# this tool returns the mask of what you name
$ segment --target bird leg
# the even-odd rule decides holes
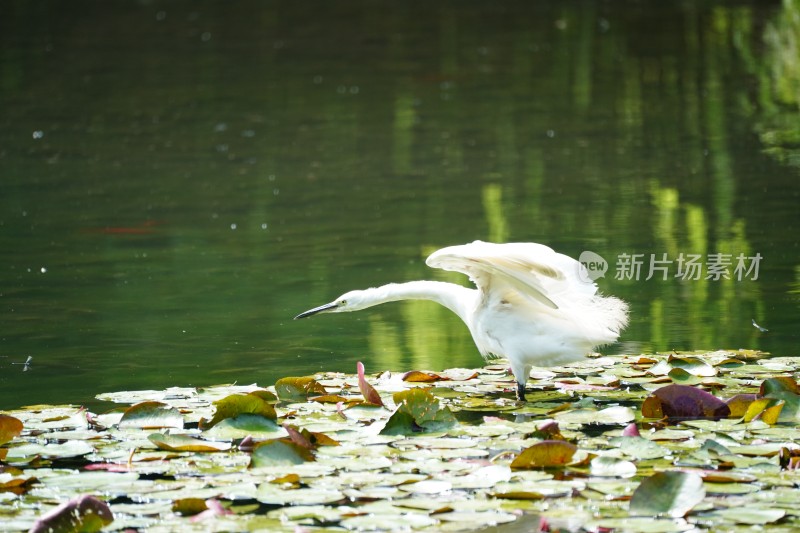
[[[526,401],[525,396],[525,384],[523,383],[517,382],[516,396],[518,401],[522,402]]]

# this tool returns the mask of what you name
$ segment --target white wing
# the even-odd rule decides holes
[[[426,262],[429,266],[463,273],[469,276],[481,291],[488,291],[490,286],[495,280],[508,285],[521,295],[533,301],[553,309],[558,309],[563,300],[560,295],[570,299],[577,297],[591,298],[596,292],[597,288],[595,284],[589,281],[581,270],[582,266],[578,261],[559,253],[544,245],[533,243],[516,243],[498,244],[476,241],[469,244],[449,247],[438,250],[429,256]]]

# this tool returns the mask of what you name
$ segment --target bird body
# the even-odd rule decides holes
[[[517,385],[517,397],[524,400],[524,387],[533,366],[556,366],[580,360],[596,346],[614,342],[627,323],[628,306],[618,298],[601,296],[579,262],[544,245],[533,243],[513,243],[499,244],[476,241],[468,244],[443,248],[430,255],[426,262],[431,267],[460,272],[469,276],[477,288],[473,289],[450,283],[435,281],[413,281],[348,292],[331,302],[300,314],[296,318],[303,318],[323,312],[350,312],[388,302],[409,299],[432,300],[448,308],[461,318],[467,326],[480,353],[485,357],[494,356],[505,357],[509,360]]]

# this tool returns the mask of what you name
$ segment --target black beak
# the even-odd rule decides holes
[[[334,309],[339,305],[335,302],[331,302],[314,308],[301,313],[294,317],[295,320],[305,318],[316,314]]]

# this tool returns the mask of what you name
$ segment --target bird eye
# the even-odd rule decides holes
[[[340,300],[339,303],[339,305],[345,305],[347,304],[347,300]]]

